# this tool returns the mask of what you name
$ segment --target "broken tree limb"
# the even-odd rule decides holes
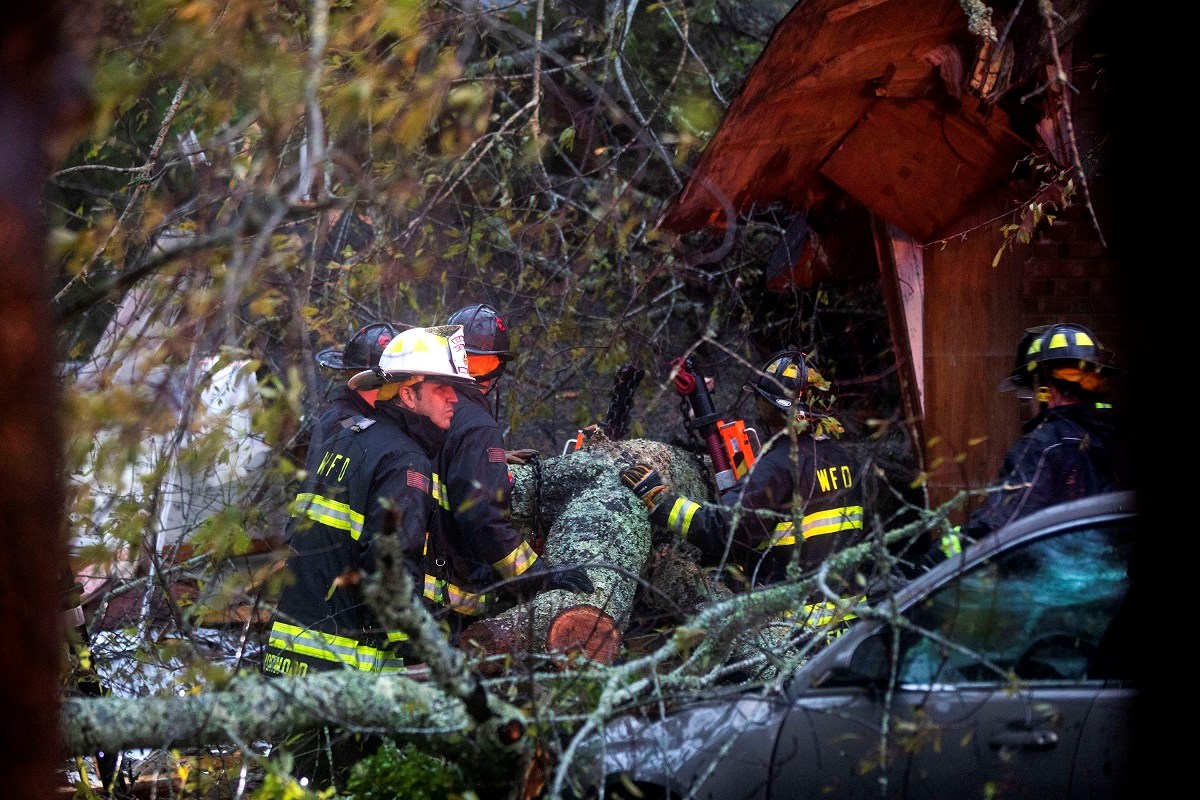
[[[584,657],[602,664],[611,664],[619,652],[623,634],[628,626],[637,589],[651,553],[651,528],[645,506],[619,480],[619,470],[636,462],[646,463],[658,470],[666,482],[682,494],[697,498],[708,498],[707,480],[695,455],[679,448],[649,440],[610,441],[593,437],[580,450],[531,466],[514,466],[513,517],[518,526],[549,525],[544,556],[551,565],[585,564],[596,589],[589,595],[558,590],[543,592],[529,601],[466,628],[460,638],[464,646],[480,648],[487,656],[522,652]]]
[[[267,677],[250,673],[233,679],[219,691],[172,697],[116,697],[63,699],[62,733],[69,754],[86,754],[96,750],[115,751],[146,747],[213,745],[282,738],[294,731],[331,722],[351,721],[357,727],[394,731],[463,732],[471,725],[462,702],[428,685],[401,675],[340,670],[295,677]]]
[[[410,645],[422,661],[436,685],[450,696],[462,700],[468,713],[477,722],[484,722],[493,715],[486,701],[486,694],[475,675],[467,671],[461,651],[452,648],[444,638],[439,627],[418,597],[413,579],[407,568],[404,553],[394,527],[397,517],[393,514],[388,517],[389,528],[376,542],[377,569],[373,580],[368,582],[363,591],[365,599],[372,607],[385,630],[404,630],[408,635]]]

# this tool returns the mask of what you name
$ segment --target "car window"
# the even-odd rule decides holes
[[[1074,680],[1103,677],[1128,677],[1116,674],[1110,654],[1118,647],[1116,640],[1124,637],[1125,602],[1129,587],[1129,567],[1133,538],[1133,521],[1125,520],[1063,531],[1000,554],[950,582],[910,609],[907,616],[912,625],[934,635],[906,631],[901,638],[900,682],[923,684],[1006,680],[1010,674],[1025,680]]]

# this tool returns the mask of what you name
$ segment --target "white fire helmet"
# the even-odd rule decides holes
[[[427,378],[437,382],[461,386],[475,385],[476,381],[469,375],[463,329],[462,325],[445,325],[436,327],[408,329],[395,336],[383,351],[377,367],[357,373],[348,380],[348,387],[362,391],[377,389],[388,383],[414,383],[413,378]]]

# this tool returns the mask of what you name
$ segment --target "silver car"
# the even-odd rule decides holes
[[[656,718],[653,711],[616,719],[586,750],[574,773],[579,797],[700,798],[706,800],[896,798],[1006,798],[1102,800],[1123,797],[1129,775],[1130,721],[1135,698],[1136,614],[1130,607],[1130,565],[1137,522],[1133,492],[1097,496],[1056,506],[1015,522],[909,582],[895,596],[896,617],[867,615],[796,671],[781,693],[745,692],[735,697],[694,702]]]

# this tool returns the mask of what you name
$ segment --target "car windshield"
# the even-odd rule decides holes
[[[900,682],[921,684],[1003,680],[1009,674],[1025,679],[1048,678],[1082,679],[1093,675],[1099,668],[1100,650],[1114,634],[1109,631],[1129,589],[1128,567],[1133,541],[1133,522],[1126,521],[1079,528],[1031,542],[985,561],[916,604],[906,616],[913,627],[903,635],[899,676]],[[1036,663],[1030,662],[1032,652],[1038,654]]]

